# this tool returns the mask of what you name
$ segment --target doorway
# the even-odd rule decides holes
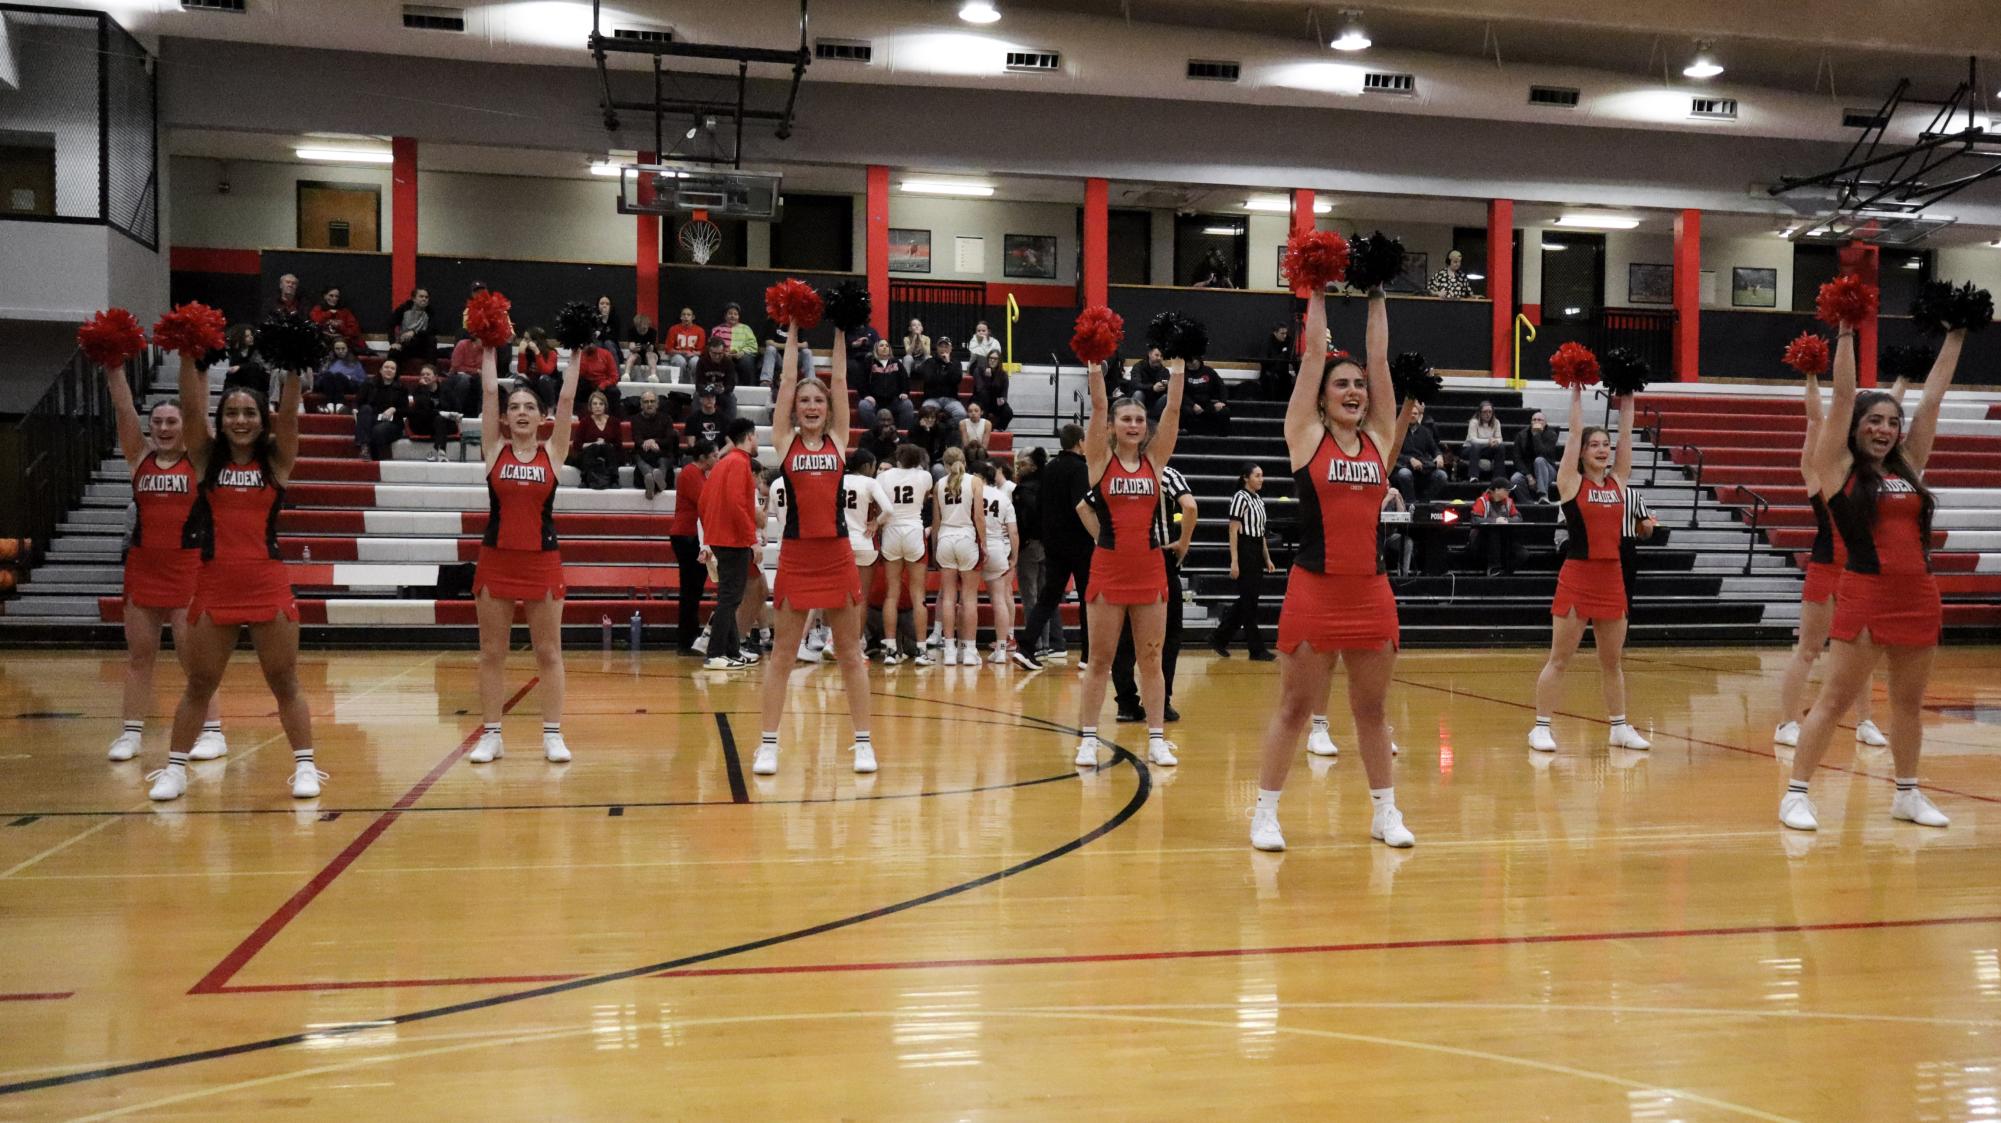
[[[381,189],[378,185],[308,181],[297,183],[298,248],[310,250],[355,250],[369,252],[379,252],[379,224],[381,208]]]
[[[30,145],[14,144],[0,145],[0,215],[53,217],[57,214],[55,199],[55,153],[52,138],[48,145]]]
[[[1544,323],[1588,323],[1595,320],[1604,303],[1603,263],[1605,251],[1604,235],[1564,231],[1544,231],[1542,238],[1542,311]]]

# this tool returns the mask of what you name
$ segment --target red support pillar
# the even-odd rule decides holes
[[[1087,178],[1085,182],[1085,196],[1082,227],[1082,278],[1083,302],[1086,307],[1108,305],[1108,184],[1104,178]]]
[[[1513,275],[1513,200],[1494,199],[1489,201],[1486,273],[1486,289],[1491,302],[1491,330],[1490,373],[1495,379],[1513,378],[1513,350],[1515,279]]]
[[[890,338],[890,286],[888,270],[889,246],[889,168],[879,165],[869,165],[866,170],[865,229],[865,266],[867,287],[872,301],[872,325],[882,338]]]
[[[1681,382],[1693,382],[1699,379],[1701,255],[1700,251],[1701,211],[1686,208],[1677,215],[1674,224],[1673,269],[1672,280],[1675,315],[1673,343],[1674,380]]]
[[[659,276],[661,260],[661,221],[659,215],[641,214],[636,216],[635,270],[636,299],[634,305],[635,313],[650,317],[663,339],[666,331],[660,324],[659,300],[660,294]],[[640,150],[636,159],[641,166],[656,163],[656,153]],[[651,178],[641,178],[641,202],[651,201]]]
[[[1878,357],[1879,347],[1879,314],[1872,314],[1858,325],[1856,335],[1857,380],[1860,387],[1873,388],[1879,385]],[[1870,285],[1880,285],[1880,254],[1877,245],[1857,242],[1851,244],[1842,255],[1845,272],[1853,272]]]
[[[410,298],[416,286],[418,243],[418,195],[417,142],[414,137],[392,137],[392,212],[391,245],[392,261],[392,301],[398,304]]]

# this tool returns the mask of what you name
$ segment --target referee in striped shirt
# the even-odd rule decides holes
[[[1633,602],[1637,584],[1637,545],[1652,538],[1659,522],[1647,506],[1638,489],[1628,486],[1626,490],[1626,507],[1620,547],[1621,571],[1629,608]]]
[[[1155,512],[1153,534],[1163,545],[1167,582],[1167,616],[1162,655],[1164,683],[1164,721],[1177,722],[1179,715],[1172,705],[1172,692],[1183,627],[1183,598],[1180,570],[1193,538],[1197,517],[1197,505],[1188,483],[1178,470],[1162,465],[1160,499]],[[1119,722],[1140,722],[1146,720],[1135,676],[1136,654],[1130,621],[1124,625],[1111,672]]]
[[[1230,570],[1237,596],[1212,638],[1212,648],[1220,657],[1228,657],[1228,646],[1240,630],[1245,631],[1250,657],[1253,661],[1271,661],[1277,657],[1265,646],[1258,620],[1259,602],[1265,574],[1274,570],[1268,545],[1266,508],[1260,494],[1264,477],[1262,466],[1248,461],[1239,475],[1239,487],[1229,505]]]

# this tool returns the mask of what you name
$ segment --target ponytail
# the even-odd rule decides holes
[[[965,454],[959,447],[949,447],[943,452],[942,461],[947,471],[944,483],[945,494],[949,502],[960,502],[966,469]]]

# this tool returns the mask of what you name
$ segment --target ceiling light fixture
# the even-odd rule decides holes
[[[1714,52],[1712,42],[1708,40],[1698,40],[1696,44],[1696,54],[1682,72],[1685,77],[1696,79],[1707,79],[1721,75],[1725,71]]]
[[[1616,230],[1630,230],[1636,228],[1640,221],[1637,217],[1580,213],[1562,215],[1552,224],[1558,227],[1577,229]]]
[[[1464,275],[1470,281],[1477,281],[1485,279],[1485,275],[1480,273],[1468,273]]]
[[[1906,269],[1920,269],[1922,264],[1920,260],[1916,259],[1906,260],[1902,267]]]
[[[1544,241],[1541,247],[1545,252],[1556,251],[1562,251],[1569,248],[1567,244],[1554,242],[1550,242]]]
[[[959,10],[959,16],[963,21],[976,24],[991,24],[1000,20],[1001,14],[993,0],[965,0]]]
[[[345,163],[392,164],[394,159],[391,151],[375,149],[349,149],[314,147],[295,148],[296,157],[305,160]]]
[[[1230,225],[1215,225],[1202,228],[1201,234],[1215,236],[1238,236],[1244,232],[1242,227]]]
[[[1358,10],[1344,10],[1341,14],[1341,21],[1336,37],[1330,41],[1330,47],[1336,50],[1351,52],[1365,50],[1373,44],[1362,22],[1362,13]]]
[[[621,165],[608,161],[591,161],[588,166],[591,175],[603,177],[619,177],[622,173]]]
[[[1242,204],[1245,209],[1257,212],[1290,213],[1293,204],[1289,198],[1276,196],[1261,196],[1248,199]],[[1331,213],[1333,202],[1316,199],[1313,205],[1313,213],[1320,215]]]
[[[899,187],[904,193],[980,197],[990,197],[996,192],[992,185],[940,181],[908,180],[901,183]]]

